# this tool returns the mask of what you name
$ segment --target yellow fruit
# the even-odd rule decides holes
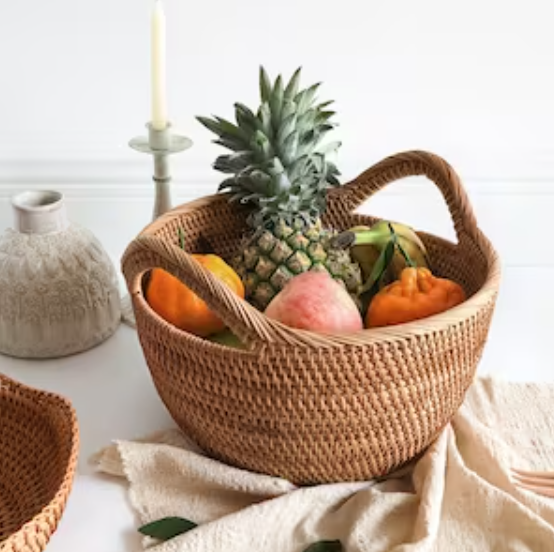
[[[419,237],[411,227],[401,223],[382,220],[369,227],[361,225],[353,227],[339,235],[336,240],[343,247],[349,247],[352,258],[359,264],[366,287],[368,281],[373,274],[378,259],[393,237],[391,226],[395,235],[397,244],[392,257],[383,272],[378,282],[379,289],[398,278],[402,271],[408,264],[403,252],[407,255],[411,262],[418,267],[430,268],[430,263],[425,246]]]

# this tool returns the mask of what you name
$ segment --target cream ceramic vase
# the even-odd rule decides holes
[[[67,219],[63,195],[57,191],[25,191],[11,198],[15,217],[15,228],[8,228],[0,238],[0,352],[7,355],[25,358],[49,358],[66,356],[84,351],[101,343],[114,333],[121,320],[121,308],[117,275],[111,260],[96,237],[87,229]]]

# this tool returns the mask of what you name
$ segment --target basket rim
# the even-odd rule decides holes
[[[469,318],[486,306],[494,299],[499,290],[501,274],[501,265],[499,256],[492,244],[480,229],[476,229],[480,239],[479,249],[486,257],[488,264],[487,274],[482,286],[462,303],[451,308],[447,311],[429,316],[424,319],[401,323],[386,327],[366,328],[353,332],[317,332],[284,327],[286,331],[296,335],[300,334],[311,340],[319,340],[323,337],[335,341],[337,345],[354,344],[368,344],[375,341],[391,341],[406,340],[430,331],[443,331],[456,324]],[[162,215],[154,222],[147,225],[139,234],[147,233],[156,237],[164,227],[186,212],[193,211],[197,208],[203,207],[225,201],[228,194],[216,193],[202,196],[180,205]],[[169,330],[173,336],[209,347],[223,347],[218,344],[180,329],[167,322],[149,306],[143,293],[139,290],[133,292],[133,300],[141,303],[143,313],[160,329]],[[429,232],[415,230],[419,235],[450,245],[456,245],[456,243]],[[224,346],[226,350],[239,354],[247,354],[249,350],[238,349]],[[367,217],[377,221],[381,218],[368,214],[357,214],[362,218]],[[236,298],[241,302],[247,302],[246,299]],[[264,313],[260,311],[261,315],[265,317]]]
[[[17,551],[22,541],[26,547],[27,540],[34,540],[38,534],[46,535],[46,543],[50,539],[63,515],[73,484],[77,469],[80,443],[80,435],[77,414],[73,405],[67,397],[55,392],[41,389],[18,381],[0,372],[0,395],[22,395],[33,399],[42,398],[41,411],[48,411],[44,408],[45,404],[63,415],[68,422],[71,429],[70,454],[64,470],[64,475],[58,489],[49,502],[30,519],[22,524],[19,529],[0,542],[0,548],[10,545]],[[25,538],[26,534],[30,538]]]
[[[495,302],[500,283],[500,259],[492,244],[479,228],[470,200],[458,175],[450,164],[435,154],[420,149],[394,154],[373,165],[352,180],[328,191],[328,201],[336,205],[340,212],[348,213],[352,216],[376,220],[381,218],[357,211],[359,207],[373,195],[396,180],[409,176],[424,175],[437,186],[450,213],[458,242],[453,242],[428,232],[416,231],[422,238],[428,237],[447,246],[466,245],[482,254],[487,265],[487,270],[482,285],[460,304],[445,311],[417,320],[389,326],[362,329],[350,332],[317,332],[290,327],[269,318],[244,298],[240,298],[173,241],[164,239],[163,230],[176,219],[201,210],[211,211],[229,203],[230,192],[217,191],[177,206],[150,222],[128,246],[122,257],[122,269],[135,308],[139,308],[149,321],[165,329],[174,327],[161,320],[148,305],[143,294],[141,278],[151,267],[160,266],[184,282],[220,313],[230,329],[245,341],[249,350],[256,350],[265,345],[282,344],[306,347],[323,346],[368,345],[376,342],[404,340],[430,332],[443,332],[481,312]],[[239,216],[245,224],[247,207],[235,204]],[[171,337],[191,338],[188,332],[176,328]],[[322,219],[326,218],[326,209],[321,213]]]

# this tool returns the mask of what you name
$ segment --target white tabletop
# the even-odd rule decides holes
[[[128,504],[125,481],[94,473],[88,462],[91,455],[116,439],[130,439],[174,425],[154,387],[135,330],[122,324],[117,332],[103,344],[86,352],[63,359],[43,361],[26,361],[0,356],[0,371],[24,383],[63,394],[73,402],[79,419],[81,444],[78,472],[65,514],[48,548],[48,552],[122,552],[141,550],[137,528],[139,524]],[[524,271],[515,269],[506,274],[485,352],[478,372],[513,380],[554,381],[550,350],[552,326],[550,322],[554,296],[544,291],[549,289],[553,271]]]

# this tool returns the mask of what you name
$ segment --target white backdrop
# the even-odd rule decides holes
[[[167,17],[169,114],[198,144],[181,167],[192,175],[203,174],[217,149],[206,146],[209,135],[194,121],[195,114],[231,114],[232,103],[239,99],[249,104],[257,100],[257,66],[262,62],[272,74],[281,71],[287,74],[302,64],[307,82],[323,81],[322,94],[336,100],[344,146],[340,161],[348,176],[377,158],[392,151],[414,147],[432,149],[454,161],[467,176],[492,178],[543,177],[552,172],[551,152],[554,147],[554,56],[553,9],[550,0],[511,1],[501,0],[447,2],[438,0],[380,2],[369,0],[283,0],[187,1],[164,0]],[[11,163],[23,159],[93,159],[100,164],[110,159],[135,161],[125,144],[130,137],[140,131],[149,116],[149,21],[151,0],[86,1],[54,0],[3,2],[0,11],[0,66],[2,73],[0,112],[0,152],[4,179],[18,166]]]
[[[439,1],[312,0],[269,2],[265,0],[206,0],[194,3],[181,0],[163,0],[167,17],[169,115],[175,125],[194,140],[193,149],[172,159],[177,203],[214,191],[221,176],[210,168],[220,149],[209,141],[213,138],[193,117],[199,114],[232,117],[233,101],[256,105],[258,66],[264,64],[272,76],[281,71],[287,76],[300,64],[304,69],[304,84],[322,80],[321,97],[335,100],[340,126],[336,135],[343,143],[338,162],[346,181],[382,157],[406,149],[427,149],[445,157],[461,174],[482,227],[499,249],[505,267],[503,291],[492,336],[496,342],[513,344],[513,353],[495,358],[494,370],[516,370],[530,357],[547,356],[554,297],[549,285],[554,275],[554,259],[549,241],[549,226],[554,210],[554,87],[554,7],[548,0],[510,1],[493,0]],[[55,0],[19,0],[0,4],[0,222],[4,228],[12,223],[8,196],[22,188],[55,188],[65,192],[71,217],[94,230],[117,262],[126,244],[149,221],[152,205],[151,160],[127,147],[128,139],[143,132],[150,113],[149,34],[150,0],[87,1]],[[418,180],[395,184],[366,207],[379,215],[401,218],[419,228],[452,236],[446,209],[429,183]]]

